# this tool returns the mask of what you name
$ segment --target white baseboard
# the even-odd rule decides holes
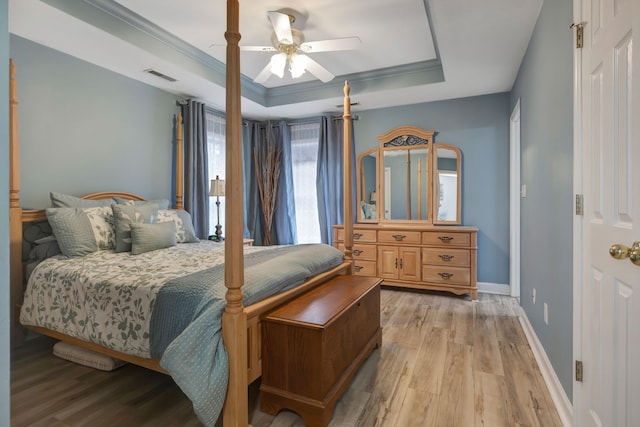
[[[477,284],[478,288],[478,292],[492,294],[506,295],[510,295],[510,286],[507,284],[503,284],[484,282],[478,282]]]
[[[557,410],[564,427],[568,427],[572,426],[573,420],[573,409],[572,404],[568,398],[550,362],[546,353],[526,315],[522,308],[519,319],[535,358]]]

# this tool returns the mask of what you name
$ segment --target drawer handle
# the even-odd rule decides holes
[[[398,267],[398,260],[396,257],[395,262],[395,269],[399,268]]]
[[[452,255],[442,254],[437,256],[440,257],[442,261],[448,262],[454,258],[454,256]]]
[[[403,259],[400,259],[400,269],[403,269]]]
[[[362,233],[353,233],[353,238],[355,239],[359,239],[364,236],[363,235]]]
[[[392,235],[393,238],[397,241],[403,241],[403,239],[407,236],[405,235],[395,234],[397,235]]]
[[[353,267],[356,272],[359,272],[363,267],[364,266],[354,265],[354,267]]]
[[[450,279],[454,275],[453,273],[441,272],[437,274],[442,277],[440,278],[446,279]]]
[[[357,256],[361,255],[363,251],[358,249],[354,249],[353,251],[353,255],[356,256]]]
[[[454,237],[448,236],[439,236],[438,238],[440,239],[442,243],[448,243],[454,239]]]

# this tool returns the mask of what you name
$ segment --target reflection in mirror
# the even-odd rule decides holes
[[[460,151],[455,147],[437,143],[435,146],[437,172],[434,176],[435,205],[436,213],[435,222],[440,223],[460,223],[460,178],[459,174],[460,166]]]
[[[429,148],[416,148],[414,149],[399,149],[384,151],[384,218],[392,220],[427,220],[429,216]]]
[[[359,203],[358,218],[358,222],[377,222],[377,181],[376,177],[377,169],[377,159],[378,149],[373,149],[360,154],[358,158],[358,168],[359,174],[357,178],[358,182],[357,195]]]

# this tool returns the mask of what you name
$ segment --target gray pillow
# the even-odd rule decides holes
[[[111,206],[113,212],[115,233],[115,252],[126,252],[131,251],[131,223],[153,223],[157,222],[158,208],[158,204],[149,204],[138,206],[119,204],[115,204]]]
[[[186,210],[158,210],[158,222],[174,221],[176,225],[176,239],[177,243],[194,243],[199,241],[194,229],[191,216]]]
[[[159,209],[165,210],[169,208],[171,202],[167,199],[161,199],[144,201],[132,200],[116,196],[114,199],[117,204],[123,204],[130,205],[132,204],[136,206],[142,206],[152,204],[157,204]]]
[[[113,217],[110,207],[76,208],[47,208],[45,212],[61,251],[66,257],[80,257],[101,249],[113,249],[115,245],[115,232],[113,228]]]
[[[56,208],[59,207],[78,207],[82,208],[87,207],[92,207],[109,206],[114,203],[114,199],[94,200],[87,200],[77,197],[65,194],[54,192],[50,192],[50,198],[52,203],[52,207]]]
[[[131,223],[131,237],[132,245],[131,254],[136,255],[177,245],[176,244],[176,232],[175,223],[171,222],[164,222],[155,224],[139,223]]]

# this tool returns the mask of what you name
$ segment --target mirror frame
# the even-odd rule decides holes
[[[380,154],[378,164],[379,166],[377,180],[380,188],[378,198],[380,207],[378,207],[379,213],[379,222],[399,223],[398,222],[432,223],[432,198],[431,194],[427,195],[426,205],[427,213],[427,219],[422,220],[402,219],[386,219],[384,216],[385,187],[381,182],[384,176],[384,151],[391,151],[427,148],[429,155],[429,167],[432,168],[432,148],[435,131],[431,130],[426,130],[412,126],[402,126],[392,129],[384,134],[378,136]],[[432,193],[432,182],[431,173],[427,178],[429,192]]]
[[[435,131],[422,129],[414,126],[400,126],[378,136],[379,147],[360,153],[357,160],[357,222],[362,223],[413,223],[439,225],[458,225],[462,223],[461,219],[462,159],[462,152],[457,146],[434,141]],[[384,204],[384,186],[381,181],[384,176],[384,152],[412,148],[427,148],[429,152],[429,172],[426,177],[428,193],[426,194],[427,218],[423,220],[411,219],[385,219],[383,214]],[[443,148],[455,151],[457,158],[456,164],[458,173],[457,179],[456,220],[437,220],[437,200],[439,200],[439,189],[434,188],[437,182],[434,176],[437,172],[437,148]],[[376,219],[365,219],[362,214],[361,203],[366,194],[362,194],[363,178],[362,158],[376,152],[376,191],[377,195],[376,208]]]
[[[378,165],[380,154],[378,147],[359,153],[357,160],[357,205],[357,222],[362,223],[378,223],[379,214],[378,201],[376,200],[376,219],[370,219],[364,218],[361,206],[362,200],[363,202],[367,195],[362,193],[365,186],[364,168],[362,166],[362,159],[372,154],[376,154],[375,161],[376,159],[375,172],[375,185],[374,187],[377,195],[380,194],[379,188],[378,169]]]
[[[461,224],[461,194],[462,172],[461,166],[462,154],[460,149],[456,146],[438,142],[433,144],[433,161],[432,174],[433,184],[432,188],[433,202],[433,224],[448,225],[456,225]],[[435,176],[439,173],[438,168],[438,148],[441,148],[454,151],[456,154],[456,169],[458,174],[457,179],[456,194],[457,198],[456,203],[456,220],[438,220],[438,209],[436,209],[436,201],[439,200],[439,186],[437,189]]]

